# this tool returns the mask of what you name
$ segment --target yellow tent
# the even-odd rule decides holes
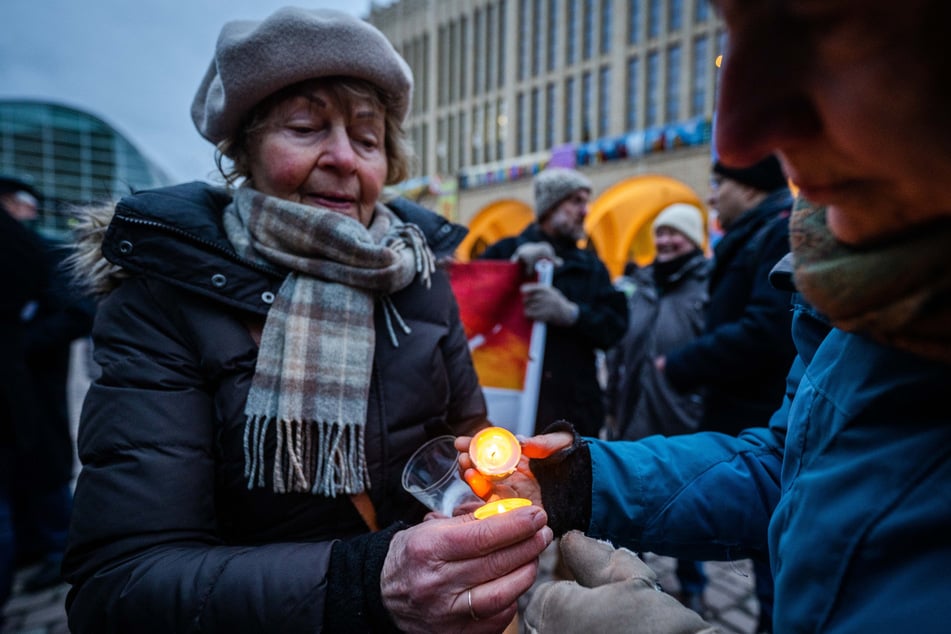
[[[490,245],[502,238],[517,235],[535,219],[532,209],[527,203],[514,199],[503,199],[492,203],[480,211],[473,217],[468,226],[469,233],[456,250],[456,257],[461,261],[465,262],[477,257]]]
[[[621,274],[626,263],[631,260],[642,266],[649,264],[656,257],[651,224],[658,213],[670,204],[685,203],[697,206],[703,214],[706,233],[704,248],[708,248],[709,236],[706,207],[694,190],[681,181],[663,175],[640,175],[623,180],[610,187],[591,203],[585,223],[585,229],[589,239],[589,246],[594,246],[613,278]]]

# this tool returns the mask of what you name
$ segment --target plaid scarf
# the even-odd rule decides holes
[[[829,317],[833,325],[845,331],[862,333],[883,344],[951,364],[951,254],[951,224],[939,221],[919,231],[867,248],[850,247],[837,241],[826,226],[826,208],[815,206],[801,198],[797,202],[790,220],[790,233],[796,287],[816,308]]]
[[[434,267],[433,256],[419,227],[404,223],[383,205],[377,205],[369,227],[339,213],[267,196],[248,187],[240,187],[223,215],[226,234],[240,256],[290,269],[269,311],[262,333],[256,367],[245,409],[247,418],[244,436],[245,472],[249,488],[265,486],[265,439],[270,425],[276,428],[272,486],[275,492],[308,492],[332,497],[362,492],[370,485],[364,450],[364,430],[375,342],[373,314],[375,299],[380,297],[388,322],[392,311],[405,332],[409,332],[387,296],[408,286],[418,274],[428,288]],[[398,346],[390,326],[391,340]]]

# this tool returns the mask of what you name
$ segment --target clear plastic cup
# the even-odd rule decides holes
[[[403,470],[402,479],[403,488],[431,510],[452,517],[461,506],[471,510],[484,504],[459,474],[458,453],[454,446],[454,436],[444,435],[430,440],[423,445],[411,456]]]

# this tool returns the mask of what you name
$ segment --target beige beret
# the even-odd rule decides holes
[[[320,77],[343,76],[366,80],[393,97],[397,105],[395,114],[403,121],[408,113],[413,81],[411,69],[383,34],[372,25],[350,14],[334,10],[283,7],[262,21],[230,21],[223,26],[218,38],[214,56],[194,99],[191,110],[192,118],[202,136],[215,144],[232,136],[248,112],[264,99],[281,89],[299,82]]]

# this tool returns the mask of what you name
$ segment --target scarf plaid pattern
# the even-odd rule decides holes
[[[951,244],[951,225],[947,222],[936,222],[921,230],[869,248],[855,248],[838,242],[826,226],[826,209],[799,198],[790,219],[790,232],[796,288],[837,327],[845,331],[862,333],[884,344],[909,351],[923,357],[951,363],[951,275],[949,248]]]
[[[339,213],[271,197],[241,186],[225,211],[224,222],[228,238],[241,256],[290,269],[268,313],[262,334],[256,367],[245,410],[247,418],[244,437],[245,473],[249,488],[265,486],[265,441],[270,426],[275,426],[272,486],[275,492],[307,492],[333,497],[340,493],[356,494],[370,485],[364,450],[364,431],[375,340],[373,313],[376,298],[390,307],[387,295],[408,286],[418,274],[427,287],[435,267],[433,257],[418,226],[404,223],[383,205],[377,205],[369,228]]]

